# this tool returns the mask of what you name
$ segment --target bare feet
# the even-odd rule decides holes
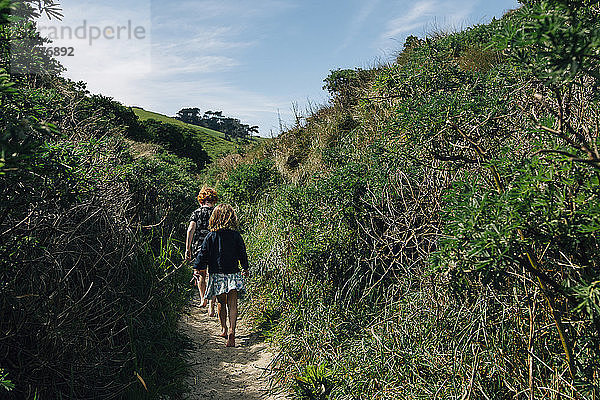
[[[204,299],[200,307],[203,308],[207,306],[208,302],[208,300]]]
[[[229,331],[225,330],[218,336],[225,338],[228,338],[228,332]]]
[[[228,339],[226,343],[226,347],[235,347],[235,335],[234,333],[230,333],[227,338]]]

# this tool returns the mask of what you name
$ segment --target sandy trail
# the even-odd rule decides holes
[[[238,320],[236,348],[225,348],[225,339],[219,337],[220,326],[217,318],[208,316],[207,309],[198,307],[199,302],[194,301],[180,321],[180,329],[193,340],[193,350],[189,353],[191,368],[188,381],[193,388],[188,399],[223,400],[235,399],[254,400],[283,400],[289,398],[281,394],[273,394],[269,382],[269,366],[274,356],[269,350],[268,345],[256,335],[251,335],[242,318]]]

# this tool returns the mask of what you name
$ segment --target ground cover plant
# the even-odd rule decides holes
[[[83,83],[75,83],[60,77],[61,66],[40,52],[35,74],[17,73],[9,66],[7,40],[2,40],[0,72],[0,198],[0,358],[2,398],[95,398],[178,398],[186,391],[182,380],[187,370],[182,356],[187,347],[176,326],[182,308],[187,302],[187,271],[181,267],[180,241],[186,231],[182,223],[193,205],[197,182],[195,176],[208,157],[197,141],[183,149],[177,146],[182,132],[139,122],[133,111],[108,98],[90,94]],[[5,39],[16,32],[38,37],[31,19],[36,13],[56,10],[54,2],[0,2],[0,36]]]
[[[439,33],[423,39],[409,37],[395,63],[368,71],[337,70],[324,81],[333,102],[298,119],[296,126],[283,133],[262,157],[239,158],[220,179],[229,199],[238,202],[253,266],[249,313],[256,326],[281,349],[276,366],[280,379],[302,398],[368,399],[459,398],[596,398],[600,392],[597,370],[600,357],[598,319],[599,245],[598,62],[600,53],[599,6],[597,1],[529,1],[500,19],[451,34]],[[268,176],[280,176],[266,187],[257,186],[252,174],[266,164],[261,159],[272,160]]]

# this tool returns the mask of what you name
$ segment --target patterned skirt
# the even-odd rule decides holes
[[[209,274],[207,289],[205,295],[206,300],[221,294],[225,294],[234,289],[238,291],[238,296],[241,296],[245,292],[245,288],[242,273],[238,272],[239,273],[227,274],[218,274],[220,273]]]

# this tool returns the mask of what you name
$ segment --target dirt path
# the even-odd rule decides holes
[[[220,400],[240,399],[249,400],[283,400],[289,398],[280,394],[274,394],[270,391],[268,367],[274,357],[265,342],[255,335],[250,334],[242,319],[238,320],[236,348],[225,348],[225,339],[219,337],[220,329],[218,318],[208,317],[207,308],[198,308],[198,302],[194,301],[190,306],[180,322],[180,327],[185,334],[194,340],[193,350],[190,354],[191,369],[188,381],[193,388],[189,399]]]

